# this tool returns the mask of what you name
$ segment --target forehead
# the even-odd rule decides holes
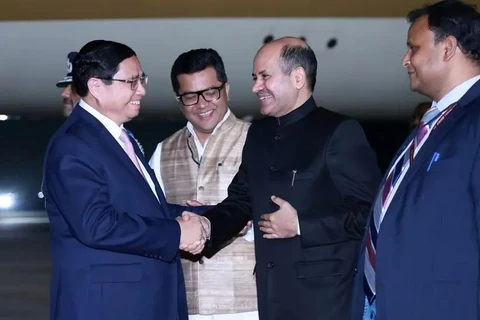
[[[206,89],[210,87],[217,86],[221,85],[220,81],[217,79],[217,75],[215,70],[213,67],[209,67],[201,71],[191,74],[181,74],[177,76],[181,91],[197,91]]]
[[[434,38],[434,34],[429,28],[428,21],[428,17],[426,16],[422,16],[410,26],[408,33],[408,42],[415,43],[422,41],[423,41]]]
[[[279,54],[278,50],[274,50],[274,48],[270,48],[266,47],[257,54],[254,59],[253,70],[254,74],[262,73],[264,71],[269,71],[274,70],[280,68],[278,63],[279,59]]]
[[[136,56],[132,56],[132,57],[126,59],[122,61],[119,65],[118,71],[117,71],[116,75],[120,75],[126,77],[137,77],[143,74],[143,71],[139,60]]]

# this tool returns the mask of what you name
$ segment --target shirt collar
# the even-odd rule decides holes
[[[453,89],[437,102],[432,102],[432,107],[436,107],[440,112],[444,111],[447,107],[456,102],[460,100],[471,87],[480,79],[480,75],[478,75],[465,81]]]
[[[81,101],[80,99],[79,106],[80,106],[94,117],[103,124],[103,126],[111,133],[114,138],[118,140],[119,139],[121,134],[121,130],[123,129],[123,124],[119,126],[112,120],[105,116],[99,112],[94,108],[87,103],[82,99]]]

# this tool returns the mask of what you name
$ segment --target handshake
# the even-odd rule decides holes
[[[210,235],[211,228],[210,221],[206,218],[198,215],[194,213],[188,211],[184,211],[181,217],[177,217],[176,219],[180,226],[181,232],[181,236],[179,249],[188,252],[195,255],[201,253],[205,245],[206,240],[209,239]]]

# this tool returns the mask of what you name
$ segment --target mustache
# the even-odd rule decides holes
[[[63,104],[69,104],[73,105],[73,100],[69,98],[63,98]]]
[[[270,95],[274,96],[273,95],[269,90],[263,89],[265,90],[261,90],[256,93],[257,96],[260,97]]]

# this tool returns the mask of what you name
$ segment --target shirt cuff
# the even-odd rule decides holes
[[[298,235],[302,234],[300,232],[300,226],[298,216],[297,219],[297,235]]]

